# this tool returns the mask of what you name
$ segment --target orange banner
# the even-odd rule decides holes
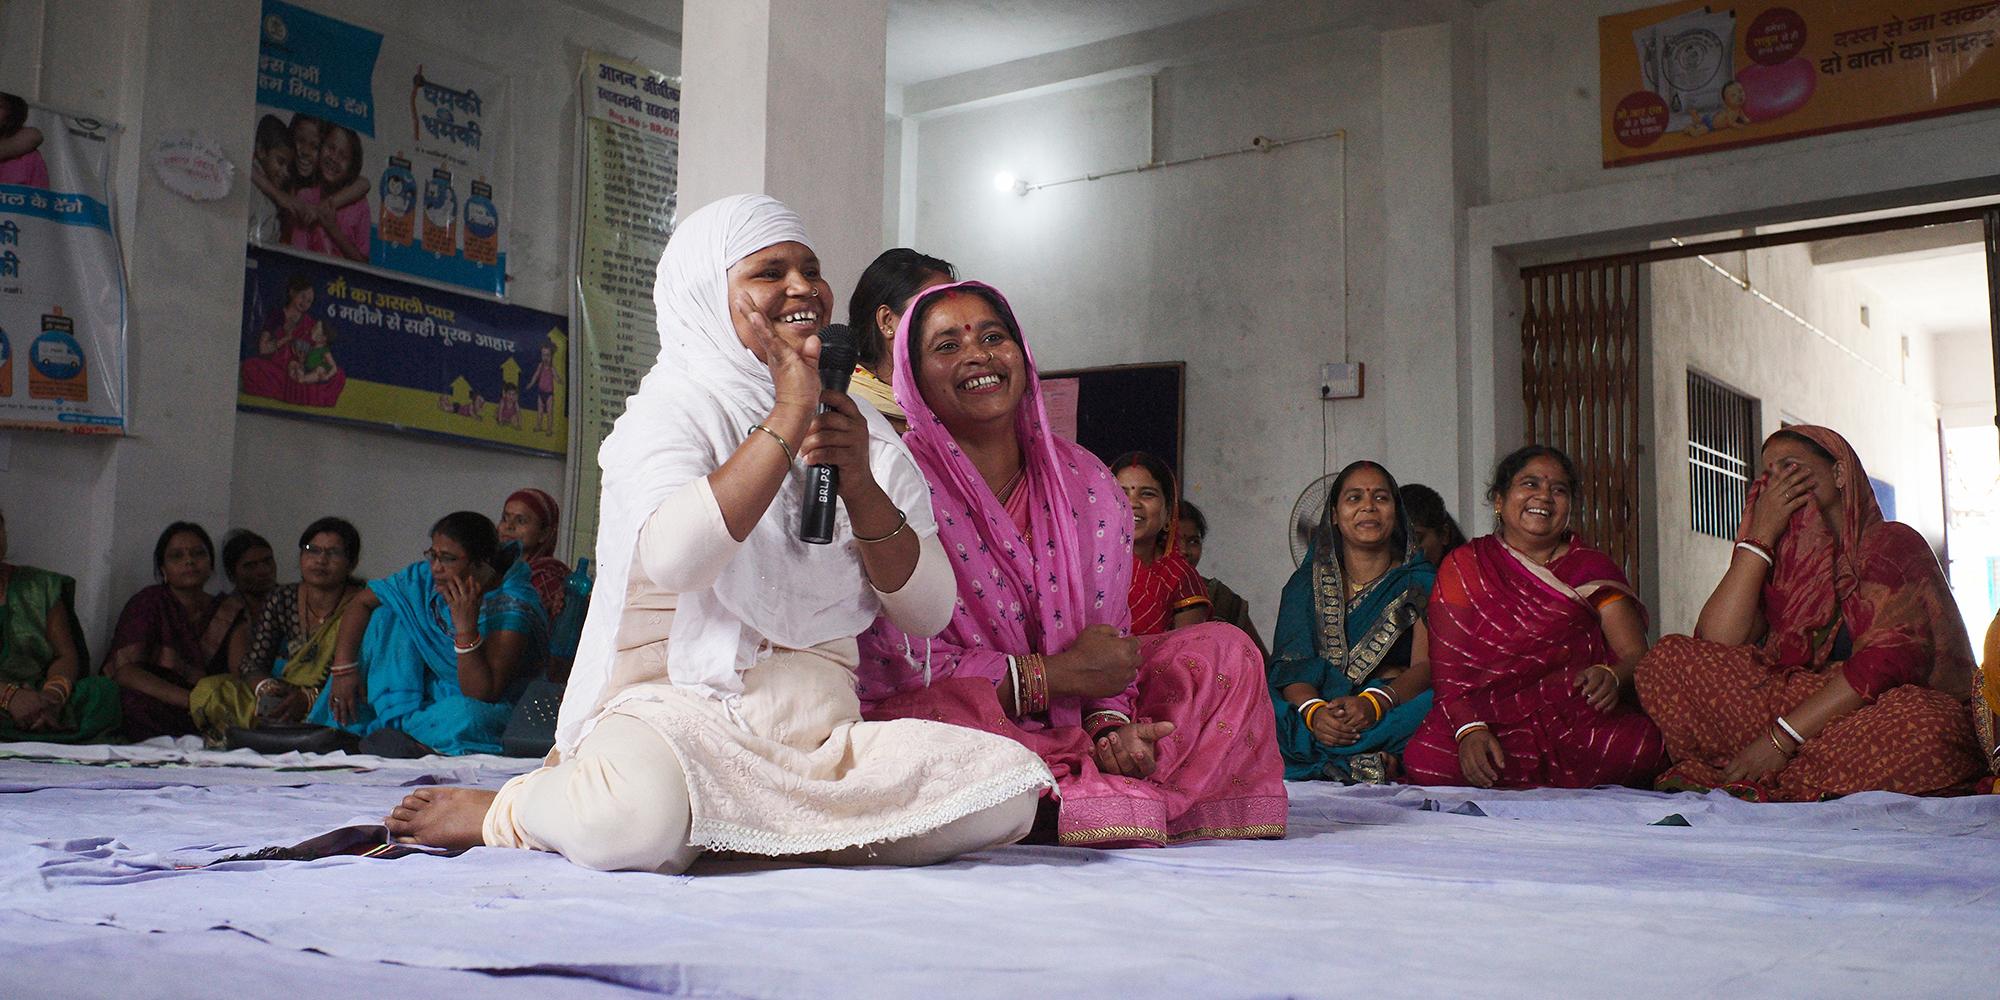
[[[1719,10],[1694,0],[1599,18],[1603,164],[1614,166],[1954,113],[2000,103],[2000,0],[1793,0],[1783,5],[1746,4]]]

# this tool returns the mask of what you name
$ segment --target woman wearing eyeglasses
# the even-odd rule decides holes
[[[298,723],[318,698],[334,659],[335,642],[344,614],[366,587],[352,575],[362,547],[358,531],[348,520],[326,516],[311,523],[300,535],[298,561],[300,583],[276,586],[250,630],[246,650],[234,674],[207,678],[197,685],[193,701],[197,720],[206,734],[220,742],[229,727]]]
[[[337,727],[363,737],[361,751],[386,756],[450,755],[500,752],[500,738],[515,701],[546,660],[549,622],[532,585],[528,564],[502,552],[496,526],[482,514],[460,510],[435,523],[424,559],[361,589],[342,616],[326,686],[307,717],[309,722]]]

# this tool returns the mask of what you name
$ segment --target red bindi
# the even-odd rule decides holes
[[[965,330],[969,332],[973,329],[972,324],[968,323],[963,324]]]

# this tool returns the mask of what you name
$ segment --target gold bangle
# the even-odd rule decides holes
[[[1380,723],[1386,716],[1386,709],[1381,695],[1371,688],[1362,690],[1359,697],[1371,706],[1376,714],[1376,718],[1372,724]]]
[[[1795,755],[1796,751],[1787,751],[1779,740],[1777,732],[1775,728],[1767,734],[1775,749],[1784,757],[1789,760]]]
[[[752,425],[749,430],[753,432],[760,431],[767,434],[777,442],[786,455],[788,465],[795,464],[796,456],[794,450],[788,441],[779,433],[760,422]]]
[[[1599,669],[1603,670],[1612,677],[1615,684],[1622,689],[1624,682],[1623,678],[1614,670],[1606,664],[1593,664],[1588,669]]]
[[[890,532],[881,536],[872,538],[864,538],[856,534],[855,541],[864,544],[875,544],[888,541],[904,531],[908,523],[907,514],[897,507],[898,525]]]

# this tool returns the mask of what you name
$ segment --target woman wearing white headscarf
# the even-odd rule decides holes
[[[406,797],[387,820],[398,839],[448,847],[483,845],[550,850],[595,869],[679,872],[707,849],[845,863],[924,864],[1022,838],[1052,777],[1038,757],[1012,741],[932,721],[862,722],[853,681],[857,636],[880,612],[917,635],[934,635],[949,621],[955,589],[929,505],[927,483],[880,414],[819,389],[816,340],[833,300],[796,215],[767,196],[734,196],[694,212],[678,226],[659,265],[655,294],[662,353],[600,450],[603,488],[597,548],[600,569],[548,766],[512,780],[500,790],[425,788]],[[799,542],[804,465],[838,465],[841,508],[832,545]]]

